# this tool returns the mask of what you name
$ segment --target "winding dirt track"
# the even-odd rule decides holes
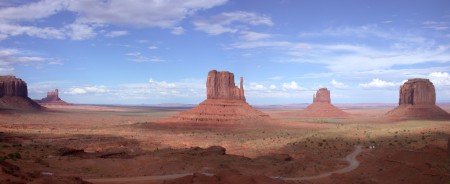
[[[193,175],[193,173],[181,173],[179,174],[170,174],[166,175],[146,176],[130,177],[114,178],[84,178],[85,181],[91,182],[96,184],[109,183],[119,183],[140,182],[162,180],[169,180],[179,178],[190,175]],[[327,177],[333,174],[341,174],[349,172],[355,169],[359,166],[359,161],[356,160],[356,158],[362,151],[362,145],[355,146],[355,150],[344,158],[349,164],[347,167],[313,176],[295,177],[290,178],[278,177],[271,177],[277,179],[294,181],[307,180],[312,180]],[[215,174],[209,173],[201,173],[210,176]]]
[[[354,151],[345,157],[345,159],[348,163],[349,164],[347,167],[332,171],[323,173],[318,175],[301,177],[287,178],[282,178],[280,179],[287,180],[310,180],[322,178],[327,177],[333,174],[341,174],[349,172],[355,169],[359,166],[359,162],[356,158],[362,151],[362,145],[359,145],[355,147]]]

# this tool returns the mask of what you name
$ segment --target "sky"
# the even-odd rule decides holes
[[[197,104],[206,98],[206,78],[208,71],[213,69],[233,72],[237,83],[240,76],[244,76],[244,87],[247,100],[250,104],[284,104],[311,103],[314,92],[323,86],[331,90],[332,103],[398,103],[400,85],[409,78],[429,78],[436,87],[437,102],[450,102],[450,0],[378,0],[290,0],[270,1],[248,0],[27,0],[0,0],[0,75],[14,75],[27,82],[29,95],[32,99],[42,99],[47,92],[59,88],[61,99],[72,103],[95,104],[147,104],[178,103]]]

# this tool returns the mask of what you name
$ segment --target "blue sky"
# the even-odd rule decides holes
[[[330,88],[333,103],[398,103],[398,88],[406,79],[418,77],[428,78],[435,84],[438,102],[450,102],[450,0],[413,1],[407,0],[392,1],[346,0],[342,1],[284,0],[280,1],[234,0],[67,0],[1,0],[0,5],[0,75],[15,75],[28,83],[29,96],[35,99],[43,98],[48,91],[58,88],[63,99],[71,103],[120,104],[197,103],[205,99],[205,82],[208,71],[212,69],[232,71],[236,77],[243,76],[247,101],[251,104],[276,104],[311,103],[314,91],[321,87]]]

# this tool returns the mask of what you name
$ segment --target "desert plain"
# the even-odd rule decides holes
[[[226,123],[172,123],[160,120],[172,117],[193,107],[187,106],[117,106],[83,105],[46,105],[45,111],[7,110],[0,110],[0,156],[3,173],[0,179],[1,183],[181,183],[446,183],[450,182],[450,173],[448,144],[450,133],[450,120],[414,120],[386,117],[385,113],[394,108],[397,104],[337,104],[339,108],[349,114],[347,117],[335,118],[302,117],[298,115],[305,109],[303,105],[269,106],[256,106],[257,109],[271,116],[262,121],[256,119]],[[449,113],[450,104],[437,104]]]

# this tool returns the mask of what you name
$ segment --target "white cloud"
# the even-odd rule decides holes
[[[277,89],[277,86],[273,84],[272,83],[269,87],[269,89],[273,90]]]
[[[427,28],[439,31],[446,30],[450,27],[450,23],[448,22],[429,21],[424,21],[426,22],[423,22],[425,28]]]
[[[154,50],[158,49],[158,47],[153,45],[151,46],[149,46],[148,49],[150,50]]]
[[[192,14],[199,10],[211,8],[222,4],[226,2],[226,0],[212,0],[208,1],[202,0],[182,0],[160,1],[136,0],[131,3],[128,1],[116,0],[102,1],[80,0],[73,0],[70,5],[69,10],[79,13],[78,21],[90,23],[110,24],[119,25],[129,25],[139,27],[150,27],[173,28],[183,19],[187,16]]]
[[[252,39],[266,37],[266,38],[270,36],[262,33],[250,32],[243,30],[248,26],[257,26],[261,25],[270,26],[274,25],[270,17],[250,12],[237,11],[235,12],[226,12],[213,16],[209,19],[196,20],[193,23],[197,30],[206,32],[211,35],[219,35],[225,33],[236,33],[241,31],[244,37]]]
[[[173,27],[171,33],[175,35],[180,35],[184,34],[184,28],[182,27],[177,26],[179,27]]]
[[[249,88],[249,90],[259,90],[257,91],[262,90],[266,90],[267,88],[262,84],[257,83],[253,82],[251,82]]]
[[[6,68],[0,67],[0,75],[10,75],[14,74],[15,70],[14,68]]]
[[[52,60],[54,59],[40,57],[32,56],[27,55],[27,54],[22,51],[15,49],[0,49],[0,66],[9,66],[17,64],[24,64],[42,62]]]
[[[378,78],[373,79],[371,82],[367,83],[361,84],[358,85],[364,88],[381,88],[397,86],[398,85],[392,82],[390,82],[384,81]]]
[[[243,31],[245,32],[241,32],[241,39],[246,40],[252,41],[259,40],[267,38],[269,38],[272,36],[269,34],[261,33],[249,31]]]
[[[87,24],[83,24],[75,23],[73,24],[71,24],[65,27],[67,31],[68,36],[73,40],[83,40],[92,38],[96,36],[97,35],[95,32],[95,26],[91,26]]]
[[[21,6],[0,8],[0,17],[1,17],[0,21],[27,21],[45,18],[55,14],[67,8],[69,1],[65,0],[44,0],[21,5]]]
[[[237,32],[237,29],[229,28],[219,24],[212,24],[205,22],[199,21],[195,21],[194,24],[195,25],[197,30],[203,31],[211,35],[219,35],[225,33],[233,33]]]
[[[104,36],[109,37],[116,37],[128,35],[128,31],[112,31],[108,33]]]
[[[115,0],[102,1],[82,0],[44,0],[36,2],[20,4],[12,7],[0,7],[0,40],[13,36],[25,34],[29,36],[47,39],[62,39],[69,38],[73,40],[82,40],[92,38],[97,35],[96,30],[97,26],[114,25],[140,27],[158,27],[172,30],[172,34],[183,34],[184,29],[178,26],[179,22],[187,17],[192,15],[199,10],[207,9],[224,4],[227,0],[212,0],[208,1],[202,0],[182,0],[160,1],[134,0],[131,4],[129,1]],[[42,20],[62,12],[69,12],[74,14],[75,18],[73,22],[63,22],[66,26],[53,28],[49,27],[31,26],[22,25],[23,23],[38,20]],[[114,33],[110,36],[119,36]],[[118,34],[123,36],[123,32]],[[12,4],[5,4],[11,6]]]
[[[66,36],[63,30],[58,29],[49,27],[24,26],[13,24],[1,23],[1,20],[0,22],[0,40],[13,36],[27,35],[31,37],[36,37],[46,39],[64,39]]]
[[[107,87],[103,85],[98,85],[100,86],[92,86],[78,87],[74,87],[70,88],[66,91],[63,93],[68,94],[77,95],[90,93],[95,94],[103,94],[109,92],[108,88]]]
[[[290,90],[302,90],[306,89],[298,85],[298,83],[294,81],[289,82],[291,83],[283,83],[282,85],[282,89],[283,91]]]
[[[332,81],[331,79],[331,83],[333,86],[334,87],[339,89],[343,89],[348,87],[348,86],[341,82],[339,82],[333,79]]]
[[[431,81],[432,81],[434,85],[439,86],[450,86],[450,74],[446,72],[433,72],[429,74],[429,77]]]
[[[142,55],[140,52],[130,52],[132,53],[127,53],[126,55],[131,57],[127,59],[130,61],[137,62],[163,62],[165,61],[157,57],[151,57]]]
[[[163,89],[171,88],[175,88],[176,86],[176,84],[174,83],[169,83],[165,81],[156,81],[151,78],[149,80],[150,87],[155,88],[165,88]]]

